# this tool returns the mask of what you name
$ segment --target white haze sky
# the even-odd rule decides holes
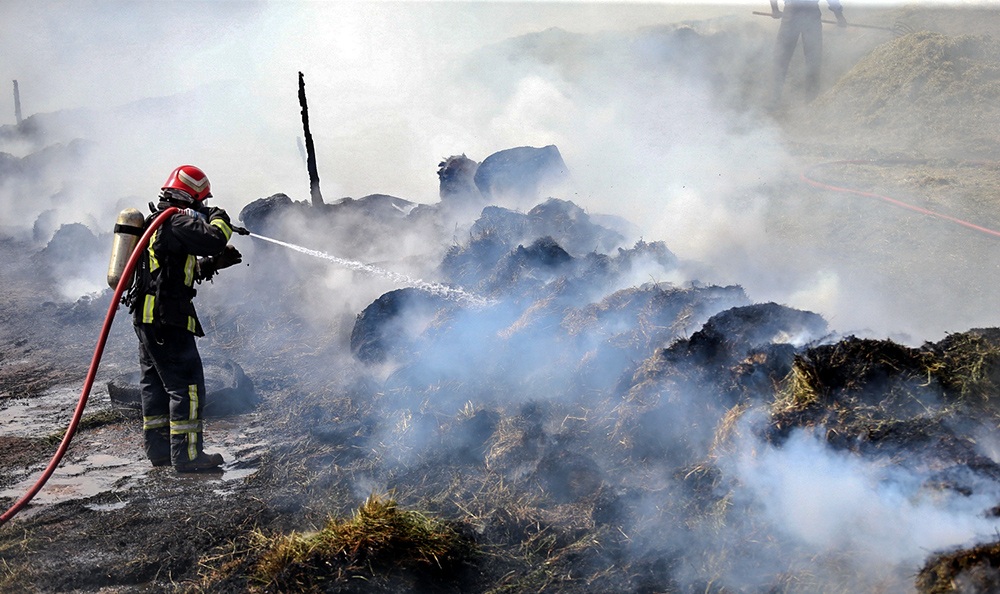
[[[19,80],[24,115],[82,107],[105,108],[151,97],[198,92],[190,113],[170,115],[191,120],[191,127],[173,127],[178,135],[160,134],[145,140],[158,148],[132,145],[114,175],[118,186],[142,195],[179,161],[194,161],[210,173],[218,196],[242,204],[277,191],[293,194],[307,188],[294,138],[301,135],[295,85],[297,70],[305,73],[324,192],[329,197],[389,193],[420,202],[436,202],[436,163],[441,157],[463,151],[478,160],[511,144],[552,143],[567,123],[545,121],[546,113],[510,113],[526,105],[500,105],[491,121],[463,106],[461,95],[439,87],[454,62],[473,49],[514,36],[556,27],[586,33],[737,14],[749,19],[751,10],[767,10],[768,2],[337,2],[49,0],[6,0],[0,4],[0,80],[9,91],[0,93],[0,123],[13,123],[13,100],[9,80]],[[551,89],[527,81],[521,95],[531,108],[533,100],[551,98]],[[529,121],[545,130],[515,129]]]

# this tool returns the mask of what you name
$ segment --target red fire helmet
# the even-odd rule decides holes
[[[161,189],[177,189],[185,192],[192,196],[194,200],[199,202],[211,196],[209,180],[207,176],[200,168],[190,165],[183,165],[174,169]]]

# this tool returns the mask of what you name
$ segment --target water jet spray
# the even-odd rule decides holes
[[[306,254],[333,262],[348,269],[386,278],[398,283],[424,290],[437,296],[465,303],[477,307],[485,307],[493,304],[493,301],[461,289],[437,283],[416,279],[404,274],[388,270],[358,261],[337,257],[318,250],[314,250],[286,242],[249,232],[251,237],[285,247]]]

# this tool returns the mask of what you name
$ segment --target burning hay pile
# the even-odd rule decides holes
[[[1000,468],[974,436],[990,435],[1000,383],[1000,332],[976,329],[916,348],[889,341],[836,336],[821,316],[773,303],[753,303],[741,287],[635,281],[640,278],[671,277],[684,264],[661,243],[614,244],[623,239],[569,202],[548,200],[524,214],[497,207],[484,208],[467,240],[445,251],[437,270],[443,280],[490,299],[476,307],[421,288],[396,289],[380,295],[356,316],[349,344],[358,367],[306,393],[288,394],[288,441],[270,453],[253,479],[283,511],[279,525],[295,530],[347,512],[362,488],[389,496],[395,505],[447,520],[464,539],[456,581],[414,586],[414,573],[359,563],[357,556],[314,540],[341,530],[332,524],[308,534],[276,538],[204,578],[208,587],[239,583],[267,567],[270,576],[254,586],[268,592],[303,583],[325,592],[352,592],[351,576],[365,576],[368,591],[682,591],[774,590],[852,592],[909,588],[915,571],[927,562],[926,574],[954,557],[927,559],[927,540],[900,533],[901,544],[880,570],[851,571],[867,564],[866,531],[889,529],[854,516],[837,517],[842,535],[819,538],[779,513],[774,500],[803,506],[804,500],[777,498],[764,478],[804,463],[822,471],[817,481],[844,480],[839,489],[858,489],[877,506],[898,495],[932,512],[954,504],[970,517],[968,538],[989,532],[1000,497]],[[824,499],[831,485],[802,483],[795,488],[807,498]],[[392,557],[403,561],[417,550],[401,544]],[[581,251],[606,237],[608,251]],[[970,561],[987,578],[992,570]]]
[[[468,226],[467,239],[435,251],[440,259],[422,269],[443,283],[384,290],[349,317],[320,318],[308,311],[254,300],[274,278],[259,278],[206,316],[213,348],[238,361],[264,399],[258,406],[268,433],[279,433],[237,495],[252,501],[243,513],[222,498],[197,520],[227,535],[194,557],[202,564],[196,588],[206,591],[392,592],[655,591],[903,591],[915,584],[925,592],[948,592],[942,584],[997,580],[987,536],[999,520],[1000,468],[993,460],[1000,375],[1000,330],[978,328],[914,348],[888,340],[836,335],[820,315],[775,303],[755,303],[741,287],[661,280],[681,277],[686,264],[664,244],[626,238],[627,225],[592,215],[567,200],[543,199],[526,211],[487,205]],[[375,198],[314,208],[279,196],[258,201],[245,211],[255,230],[276,233],[305,220],[317,228],[349,211],[355,236],[447,219],[446,209],[403,212],[397,199]],[[328,303],[322,267],[291,265],[291,256],[268,245],[254,255],[278,275],[288,302]],[[895,541],[882,565],[872,568],[870,543],[893,529]],[[913,517],[961,524],[941,537],[905,523]],[[151,522],[152,512],[126,512],[133,522]],[[130,561],[141,574],[154,561]],[[11,576],[3,585],[25,585]]]
[[[214,592],[785,592],[970,592],[995,587],[1000,495],[999,459],[1000,329],[978,328],[916,346],[870,336],[840,335],[817,313],[755,298],[740,285],[699,283],[666,241],[644,241],[627,221],[595,214],[543,190],[565,180],[566,167],[556,147],[507,149],[478,162],[461,154],[440,163],[440,204],[425,205],[382,193],[312,205],[279,193],[249,204],[239,218],[252,230],[311,252],[252,243],[240,283],[218,283],[204,294],[205,350],[237,362],[252,383],[254,412],[230,420],[236,458],[217,482],[194,482],[151,473],[140,486],[39,509],[0,543],[2,590],[137,589]],[[882,112],[880,106],[912,91],[921,95],[920,110],[940,109],[934,101],[967,84],[984,97],[992,92],[991,40],[916,34],[900,38],[860,65],[827,96],[828,119],[865,130],[905,131],[913,115]],[[0,312],[17,329],[64,326],[52,341],[81,333],[108,303],[105,298],[41,307],[47,326],[36,326],[5,302]],[[18,343],[0,358],[0,378],[14,386],[33,372],[19,363],[31,347]],[[683,50],[706,42],[687,29],[671,33],[669,60],[685,64]],[[128,328],[116,337],[130,349],[114,363],[135,366]],[[905,66],[894,79],[877,70],[894,60]],[[962,76],[935,76],[950,67]],[[115,422],[97,428],[111,436]]]

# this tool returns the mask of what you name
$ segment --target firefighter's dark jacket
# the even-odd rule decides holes
[[[184,328],[200,337],[205,335],[197,316],[192,300],[196,293],[194,283],[210,276],[212,272],[202,273],[202,268],[209,268],[201,258],[217,255],[224,250],[233,232],[228,216],[222,209],[209,207],[201,210],[207,217],[203,218],[180,212],[171,215],[153,234],[144,256],[137,267],[135,293],[131,305],[135,324],[171,325]],[[161,211],[172,205],[161,201],[158,207]],[[154,213],[147,221],[147,225],[158,214]]]

